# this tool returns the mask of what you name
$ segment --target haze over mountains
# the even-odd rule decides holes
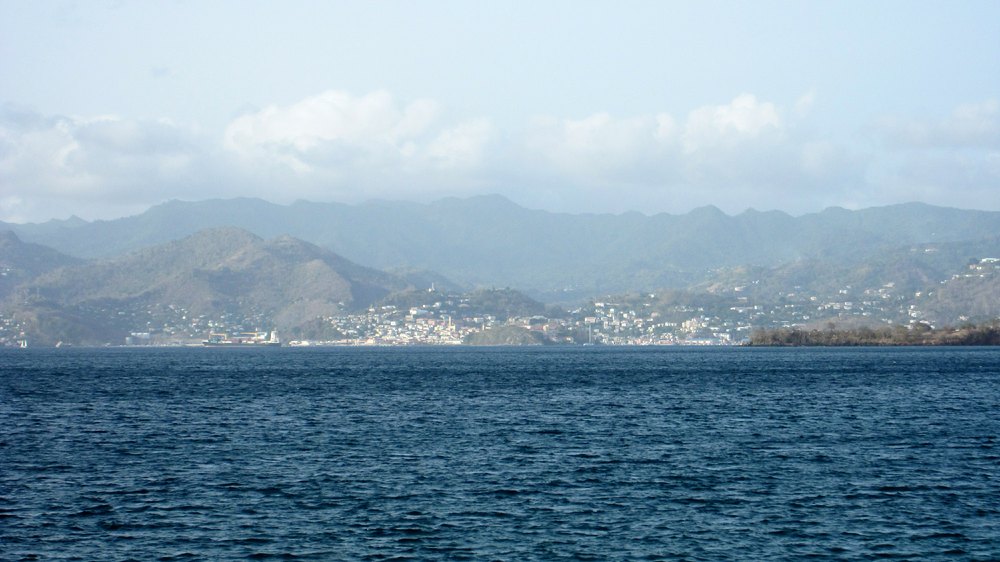
[[[865,301],[871,322],[992,320],[1000,315],[1000,275],[990,259],[1000,257],[1000,213],[961,210],[911,204],[854,211],[835,209],[798,217],[779,212],[750,211],[731,217],[710,206],[682,215],[571,215],[524,209],[499,196],[441,200],[430,204],[376,202],[360,205],[300,202],[282,206],[255,199],[168,202],[131,218],[91,222],[74,219],[36,224],[0,224],[0,321],[33,326],[35,341],[94,343],[119,339],[123,334],[181,324],[191,339],[220,325],[275,326],[306,338],[330,332],[326,319],[365,310],[378,302],[400,307],[427,306],[442,296],[416,297],[412,291],[433,288],[451,293],[509,286],[542,301],[573,307],[611,294],[620,302],[681,321],[702,312],[722,321],[735,310],[747,317],[739,322],[783,325],[828,316]],[[490,299],[522,299],[514,293],[485,295],[475,310],[488,316]],[[623,295],[655,292],[649,299]],[[518,306],[539,312],[541,303]]]
[[[23,243],[13,232],[0,230],[0,300],[19,285],[28,282],[47,272],[61,267],[81,264],[83,260],[71,257],[48,247],[36,244]]]
[[[188,236],[202,229],[226,226],[239,227],[266,239],[286,234],[325,248],[359,264],[379,269],[430,270],[465,286],[510,286],[557,301],[599,294],[686,286],[708,280],[715,269],[739,266],[773,267],[802,260],[820,260],[828,266],[846,266],[914,245],[982,241],[1000,236],[1000,213],[951,209],[919,204],[907,204],[853,211],[836,208],[797,217],[780,212],[750,211],[731,217],[710,206],[683,215],[601,214],[572,215],[525,209],[498,195],[464,199],[446,199],[428,204],[397,202],[372,202],[360,205],[301,202],[283,206],[256,199],[213,200],[197,202],[171,201],[139,215],[110,221],[87,222],[76,219],[35,224],[0,224],[26,241],[42,244],[79,258],[104,258]]]

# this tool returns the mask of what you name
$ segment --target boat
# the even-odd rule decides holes
[[[202,341],[203,346],[210,347],[280,347],[281,343],[276,331],[267,332],[245,332],[231,336],[225,333],[210,333],[208,339]]]

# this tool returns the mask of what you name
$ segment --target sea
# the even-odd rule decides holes
[[[485,560],[1000,560],[1000,349],[994,348],[581,348],[28,349],[0,351],[0,560]]]

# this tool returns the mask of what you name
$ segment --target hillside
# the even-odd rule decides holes
[[[512,286],[548,301],[571,301],[597,294],[682,287],[708,280],[716,269],[743,266],[771,268],[784,264],[814,260],[835,268],[850,267],[890,251],[925,244],[944,244],[985,239],[1000,234],[1000,213],[949,209],[920,204],[907,204],[853,211],[832,208],[822,212],[795,217],[779,212],[748,211],[732,217],[710,206],[681,215],[603,214],[566,214],[526,209],[498,196],[445,199],[428,204],[382,201],[358,205],[300,202],[285,206],[254,199],[164,203],[136,216],[110,221],[52,221],[42,224],[10,225],[21,237],[79,257],[106,257],[187,236],[206,227],[235,226],[268,238],[284,233],[326,248],[353,261],[379,269],[432,270],[462,286]]]
[[[922,294],[917,301],[929,321],[956,325],[967,322],[984,323],[1000,319],[1000,265],[996,265],[987,270],[971,265],[970,270],[961,275],[957,275]]]
[[[136,251],[125,256],[54,270],[19,288],[7,305],[29,321],[30,340],[44,344],[63,339],[88,344],[119,342],[132,331],[156,331],[164,325],[185,327],[163,337],[197,339],[215,327],[240,328],[245,330],[277,328],[281,332],[295,332],[317,317],[362,308],[392,292],[408,287],[400,278],[358,265],[321,248],[286,236],[267,241],[238,228],[205,230],[178,241]]]
[[[196,341],[211,333],[277,328],[287,340],[371,342],[375,344],[468,342],[525,343],[518,329],[473,336],[473,332],[506,325],[543,330],[553,341],[647,344],[707,340],[733,343],[746,337],[750,329],[800,326],[807,330],[879,328],[886,326],[964,326],[970,322],[987,323],[1000,316],[1000,237],[971,242],[935,243],[882,252],[867,259],[846,264],[814,258],[772,266],[741,266],[710,271],[705,282],[681,289],[597,295],[568,309],[542,303],[510,288],[450,289],[448,279],[429,271],[404,271],[405,277],[365,268],[313,245],[285,236],[267,241],[236,227],[206,230],[189,237],[108,260],[81,263],[42,246],[22,243],[11,233],[2,240],[6,264],[23,263],[21,270],[8,266],[6,278],[13,284],[15,271],[28,272],[0,305],[0,346],[64,343],[83,344],[122,343],[127,336],[132,344]]]
[[[530,331],[522,327],[512,326],[501,326],[473,333],[466,337],[463,343],[468,345],[485,346],[508,346],[541,345],[549,343],[542,335],[537,332]]]
[[[10,231],[0,231],[0,300],[9,295],[14,288],[21,284],[29,282],[43,274],[61,267],[79,264],[82,260],[74,258],[52,249],[38,244],[24,243],[17,235]]]

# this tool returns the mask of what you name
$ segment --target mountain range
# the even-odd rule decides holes
[[[376,202],[356,206],[301,202],[284,206],[253,199],[165,203],[136,216],[109,221],[70,220],[0,226],[0,333],[28,329],[34,342],[49,344],[62,340],[86,344],[116,341],[133,332],[163,332],[182,325],[190,334],[167,334],[191,341],[220,325],[273,326],[300,338],[323,338],[330,325],[319,320],[384,305],[403,310],[432,304],[441,294],[462,292],[465,310],[504,318],[513,313],[559,315],[558,307],[548,307],[519,293],[487,289],[512,286],[541,301],[576,307],[588,300],[616,294],[612,301],[683,320],[695,312],[724,318],[736,311],[767,309],[768,323],[799,322],[861,307],[885,322],[924,320],[936,322],[989,321],[1000,316],[1000,264],[1000,243],[1000,213],[958,210],[912,204],[853,211],[833,209],[796,218],[780,212],[750,211],[731,217],[709,206],[684,215],[572,215],[525,209],[497,196],[442,200],[431,204]]]
[[[77,218],[36,224],[0,224],[28,242],[43,244],[77,258],[105,258],[189,236],[203,229],[226,226],[239,227],[265,239],[285,235],[307,241],[369,268],[432,272],[461,286],[512,286],[547,300],[568,301],[596,294],[688,286],[710,280],[720,268],[748,266],[769,268],[814,259],[835,267],[845,267],[916,245],[983,241],[1000,236],[1000,212],[959,210],[914,203],[852,211],[836,208],[796,217],[777,211],[762,212],[750,210],[732,217],[713,207],[703,207],[684,214],[564,214],[523,208],[498,195],[462,199],[450,198],[427,204],[379,201],[356,205],[304,202],[280,205],[256,199],[211,200],[196,202],[170,201],[138,215],[114,220],[86,222]]]

